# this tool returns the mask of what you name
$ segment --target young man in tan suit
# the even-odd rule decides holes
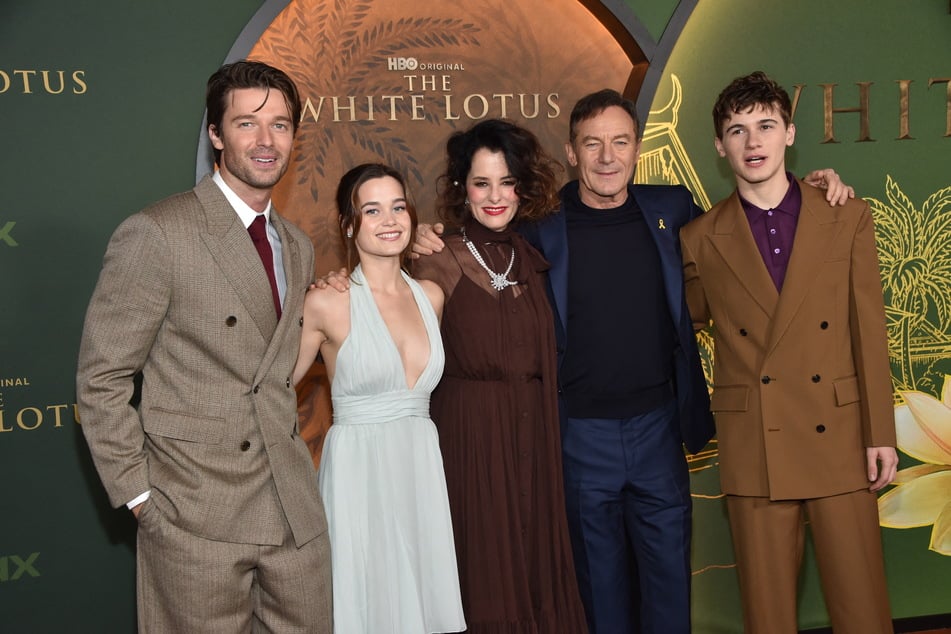
[[[329,543],[311,455],[298,433],[295,390],[290,378],[298,352],[303,299],[313,272],[313,248],[307,236],[274,212],[270,192],[286,170],[302,107],[296,87],[286,73],[261,63],[242,61],[222,67],[209,79],[207,97],[208,131],[219,169],[190,191],[168,198],[127,219],[113,234],[87,314],[79,358],[77,388],[83,431],[112,504],[128,506],[138,519],[137,548],[138,623],[140,632],[332,632]],[[142,373],[141,403],[133,407],[133,378]]]
[[[892,482],[897,466],[891,380],[882,294],[873,224],[868,205],[860,200],[829,210],[820,192],[797,181],[785,168],[785,151],[795,138],[789,95],[761,72],[737,79],[721,93],[714,108],[715,146],[734,171],[738,190],[681,230],[687,303],[697,330],[714,323],[715,352],[714,389],[711,399],[719,439],[721,486],[726,493],[747,633],[796,633],[797,579],[802,556],[805,520],[808,516],[828,611],[836,634],[892,632],[875,492]]]

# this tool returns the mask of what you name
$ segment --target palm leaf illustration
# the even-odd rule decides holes
[[[305,118],[296,141],[295,167],[298,185],[307,186],[315,203],[320,198],[319,180],[325,176],[323,167],[330,152],[336,152],[349,165],[353,149],[368,150],[419,183],[423,176],[407,142],[395,132],[369,119],[370,106],[365,99],[355,98],[349,102],[347,95],[398,95],[405,91],[400,74],[388,74],[380,78],[379,68],[385,67],[388,58],[409,50],[438,49],[478,45],[478,27],[458,19],[440,19],[423,17],[371,22],[372,2],[300,0],[290,4],[276,19],[268,35],[262,38],[256,47],[269,56],[277,58],[298,83],[304,99],[320,95],[340,96],[357,114],[349,126],[320,125]],[[400,99],[392,101],[392,106],[399,115],[408,116],[413,108],[409,100]],[[428,111],[423,117],[428,124],[439,125],[443,122]],[[284,33],[293,33],[291,41],[284,39]],[[390,114],[377,112],[377,118]]]
[[[868,198],[876,225],[876,234],[888,321],[890,356],[899,369],[896,378],[897,390],[915,390],[923,374],[929,371],[936,359],[951,353],[949,326],[951,319],[951,187],[941,189],[930,196],[918,209],[888,174],[885,187],[886,202]]]

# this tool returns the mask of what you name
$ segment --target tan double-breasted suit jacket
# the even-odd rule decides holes
[[[801,183],[802,204],[791,257],[781,293],[776,290],[758,249],[736,192],[681,230],[687,303],[696,329],[713,321],[715,348],[714,386],[710,404],[715,416],[719,446],[722,491],[732,495],[768,497],[774,500],[818,498],[867,488],[866,447],[895,445],[894,416],[883,299],[872,218],[867,204],[859,199],[831,209],[819,191]]]
[[[298,547],[327,531],[310,453],[298,433],[296,392],[290,378],[299,347],[303,298],[313,274],[313,248],[306,235],[272,211],[271,220],[280,236],[287,287],[282,319],[277,321],[268,279],[245,227],[216,184],[207,176],[191,191],[168,198],[127,219],[113,234],[87,314],[79,359],[77,390],[82,427],[98,470],[113,505],[123,505],[147,490],[168,520],[185,531],[214,540],[250,544],[282,545],[288,524]],[[141,402],[133,406],[133,376],[142,372]]]

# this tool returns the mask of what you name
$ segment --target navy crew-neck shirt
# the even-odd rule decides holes
[[[628,418],[655,409],[671,399],[673,395],[671,383],[676,334],[667,302],[659,255],[645,218],[633,197],[629,195],[625,203],[613,209],[595,209],[582,204],[575,184],[563,192],[569,251],[566,355],[560,376],[569,416],[573,418]]]

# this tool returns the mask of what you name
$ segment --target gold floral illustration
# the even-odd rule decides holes
[[[933,193],[918,209],[888,174],[885,187],[886,202],[867,197],[875,222],[889,333],[889,351],[894,370],[893,377],[897,391],[921,390],[935,394],[939,392],[936,383],[951,361],[951,212],[951,186]]]
[[[941,401],[919,391],[901,392],[906,404],[896,407],[896,427],[899,447],[902,452],[920,461],[918,465],[899,471],[895,487],[879,499],[880,521],[882,526],[893,528],[909,528],[933,525],[929,548],[941,554],[951,556],[951,376],[945,375]]]

